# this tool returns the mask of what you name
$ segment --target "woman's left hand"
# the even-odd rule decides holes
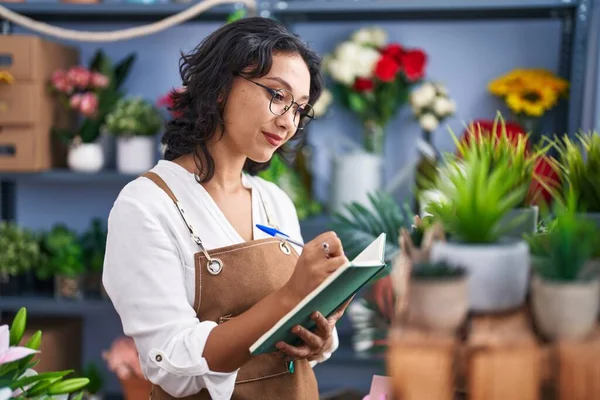
[[[276,346],[280,351],[286,355],[288,360],[308,359],[310,361],[317,358],[331,346],[332,333],[336,323],[342,316],[345,310],[352,299],[347,302],[328,318],[325,318],[321,313],[317,312],[313,313],[312,318],[316,324],[316,330],[312,332],[301,326],[295,326],[291,331],[300,337],[305,343],[300,346],[292,346],[284,342],[279,342]]]

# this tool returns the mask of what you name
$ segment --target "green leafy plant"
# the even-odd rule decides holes
[[[303,220],[309,217],[320,213],[322,210],[321,204],[310,198],[296,171],[285,163],[281,156],[274,154],[271,160],[269,168],[258,173],[258,176],[277,185],[288,194],[295,206],[299,220]]]
[[[101,272],[103,268],[105,250],[106,246],[107,231],[101,219],[95,217],[91,222],[91,223],[88,229],[82,234],[80,242],[82,247],[84,264],[87,269],[93,272]]]
[[[37,266],[42,261],[42,256],[36,236],[28,230],[20,227],[16,224],[12,222],[0,222],[0,278],[7,278],[10,276],[17,276]]]
[[[50,231],[43,234],[41,241],[41,247],[42,251],[46,256],[46,262],[40,268],[36,269],[36,274],[39,279],[47,279],[53,276],[60,275],[70,277],[76,277],[84,272],[83,254],[83,250],[76,233],[69,229],[64,224],[56,224]]]
[[[469,151],[468,156],[461,160],[450,156],[445,156],[445,162],[440,168],[440,173],[436,181],[436,187],[440,194],[441,200],[430,203],[426,209],[434,218],[442,223],[452,240],[467,243],[496,243],[504,233],[509,231],[518,220],[506,222],[507,213],[521,203],[529,186],[529,182],[523,182],[519,172],[514,170],[511,157],[493,158],[489,152],[477,151],[477,147],[470,147],[475,151]]]
[[[533,264],[535,271],[544,279],[554,281],[574,281],[588,279],[596,274],[590,267],[589,261],[594,258],[595,253],[600,245],[600,233],[594,223],[577,213],[577,198],[574,191],[569,191],[566,204],[555,203],[554,211],[556,216],[546,233],[526,236],[532,256],[538,259]]]
[[[89,379],[89,383],[86,387],[84,391],[90,394],[98,394],[101,390],[104,384],[104,379],[97,365],[90,362],[86,367],[83,372],[83,376]]]
[[[84,394],[80,392],[89,382],[88,378],[75,378],[65,379],[66,376],[73,372],[72,370],[38,373],[33,369],[39,361],[34,359],[41,345],[42,331],[36,331],[25,344],[21,345],[26,326],[27,313],[25,308],[21,308],[15,316],[10,326],[6,325],[0,326],[0,351],[3,357],[0,363],[0,398],[22,399],[43,398],[49,398],[59,395],[79,392],[71,399],[81,400]]]
[[[531,149],[529,143],[529,135],[515,135],[510,137],[508,133],[506,123],[499,111],[489,132],[485,131],[481,126],[472,124],[468,127],[464,140],[459,140],[451,130],[450,132],[457,149],[458,156],[466,160],[473,156],[479,157],[483,154],[487,154],[491,160],[490,165],[490,170],[494,169],[496,165],[504,160],[510,160],[514,174],[518,174],[518,178],[515,183],[515,187],[520,187],[526,184],[530,185],[534,179],[538,181],[543,178],[538,176],[535,172],[535,167],[540,158],[547,153],[551,145],[541,146],[534,144]],[[525,192],[519,206],[536,203],[540,195],[541,189]]]
[[[415,265],[411,271],[411,277],[415,279],[424,280],[451,279],[460,278],[466,275],[466,271],[464,268],[451,265],[443,261],[438,262],[420,263]]]
[[[342,242],[346,256],[351,259],[357,256],[362,250],[382,233],[386,233],[386,268],[383,273],[388,272],[394,258],[399,249],[398,241],[400,229],[404,227],[409,229],[412,222],[412,213],[409,206],[405,203],[404,208],[400,207],[390,194],[383,192],[377,192],[369,195],[370,209],[356,202],[345,205],[346,216],[343,212],[336,212],[333,216],[332,227]]]
[[[562,185],[562,192],[567,193],[572,189],[576,197],[578,212],[600,212],[600,172],[600,136],[597,132],[584,133],[577,134],[577,140],[572,140],[567,134],[560,138],[556,137],[551,142],[553,146],[559,152],[559,158],[552,158],[552,164],[559,173]],[[553,193],[556,200],[564,204],[566,195],[559,193],[554,189]]]
[[[107,116],[105,126],[108,132],[116,136],[151,136],[157,134],[160,130],[162,126],[163,120],[159,110],[150,103],[140,97],[132,97],[128,98],[123,98],[118,100],[115,106]]]

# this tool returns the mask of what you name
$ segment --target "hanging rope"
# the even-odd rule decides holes
[[[0,19],[5,19],[30,30],[60,39],[72,40],[86,42],[112,42],[122,40],[127,40],[143,36],[154,34],[185,22],[199,15],[208,9],[221,4],[232,3],[243,3],[248,10],[250,14],[254,14],[256,10],[256,0],[204,0],[204,1],[194,5],[185,10],[156,22],[147,25],[114,31],[102,32],[95,32],[75,30],[62,28],[43,23],[21,15],[8,9],[4,6],[0,6]]]

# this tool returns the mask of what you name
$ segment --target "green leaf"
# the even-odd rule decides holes
[[[18,311],[13,320],[10,329],[10,337],[9,342],[10,346],[18,346],[24,334],[26,326],[27,314],[26,308],[22,307]]]
[[[55,395],[71,393],[79,390],[83,388],[90,383],[88,378],[71,378],[54,384],[49,388],[47,393],[51,395]]]
[[[115,83],[115,88],[117,89],[121,88],[122,85],[126,79],[137,57],[135,53],[132,53],[119,63],[116,67],[114,71]]]
[[[49,381],[55,379],[53,380],[59,379],[73,372],[72,370],[66,370],[68,371],[48,372],[40,373],[36,375],[21,378],[17,381],[13,382],[10,386],[11,390],[15,390],[18,388],[24,388],[24,387],[40,381],[47,380]]]
[[[351,110],[360,115],[364,114],[364,113],[367,108],[367,103],[362,95],[358,93],[354,92],[350,92],[348,95],[349,107],[350,105]]]

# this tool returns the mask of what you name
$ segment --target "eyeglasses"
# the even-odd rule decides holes
[[[285,89],[274,89],[240,75],[241,77],[254,84],[266,90],[271,96],[269,107],[270,112],[279,116],[283,115],[292,108],[294,108],[294,116],[293,120],[294,126],[299,130],[303,130],[314,118],[315,120],[313,107],[309,103],[302,104],[296,103],[291,92]]]

